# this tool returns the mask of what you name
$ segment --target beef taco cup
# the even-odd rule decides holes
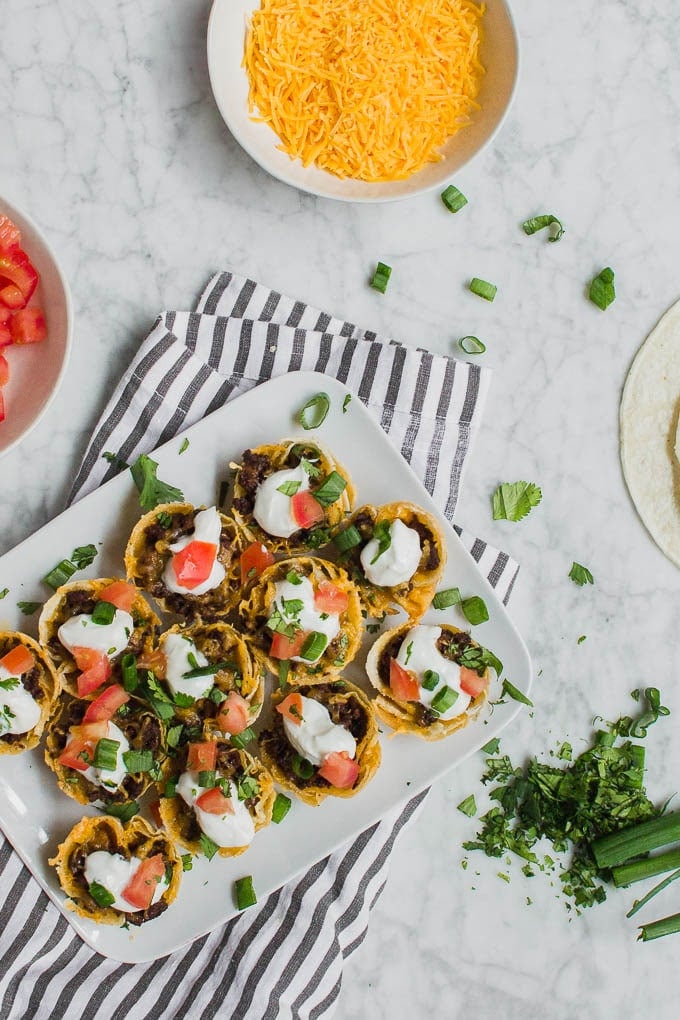
[[[174,756],[165,762],[158,810],[162,821],[170,837],[192,854],[202,854],[210,858],[216,854],[223,857],[237,856],[245,852],[258,831],[270,823],[275,796],[273,781],[266,768],[244,750],[231,744],[213,726],[207,726],[200,741],[185,744],[177,748]]]
[[[124,825],[116,818],[105,816],[85,818],[78,822],[59,846],[56,856],[48,862],[56,868],[60,886],[69,898],[68,907],[81,916],[103,924],[131,924],[138,926],[161,915],[177,896],[182,874],[182,862],[172,842],[165,833],[156,830],[138,815]]]
[[[377,727],[368,698],[361,690],[345,680],[338,679],[312,685],[303,685],[293,690],[276,692],[272,697],[273,710],[271,727],[262,732],[258,739],[259,752],[277,784],[292,792],[306,803],[316,806],[328,796],[348,798],[357,794],[373,776],[382,760]]]
[[[239,607],[241,625],[256,654],[273,673],[282,677],[282,668],[288,683],[309,683],[340,672],[355,656],[360,645],[362,634],[361,604],[356,587],[345,571],[334,564],[314,557],[291,557],[280,561],[264,570],[247,591]]]
[[[265,543],[273,553],[296,554],[319,548],[330,541],[331,531],[352,508],[355,497],[354,487],[346,469],[339,464],[331,453],[317,444],[303,441],[284,440],[279,443],[269,444],[246,450],[236,468],[232,509],[235,519],[246,529],[253,540]]]
[[[334,541],[340,552],[339,561],[357,584],[365,608],[369,616],[378,617],[396,612],[395,605],[401,607],[411,619],[419,619],[429,607],[446,563],[446,550],[440,527],[434,516],[414,504],[402,501],[378,506],[365,505],[356,510],[336,534]]]
[[[160,621],[143,596],[133,585],[118,579],[75,580],[61,586],[44,605],[39,620],[39,639],[60,679],[63,689],[75,697],[92,698],[106,685],[121,682],[121,663],[126,654],[140,655],[153,645]]]
[[[58,784],[65,794],[83,804],[122,805],[136,800],[160,777],[160,766],[165,754],[165,728],[160,719],[144,705],[126,693],[120,685],[112,685],[104,690],[95,701],[88,702],[62,694],[55,714],[49,722],[46,733],[45,761],[56,775]]]
[[[490,679],[490,664],[495,659],[466,632],[447,624],[436,626],[406,623],[379,636],[369,652],[366,668],[369,679],[379,693],[372,704],[378,718],[396,732],[412,733],[427,740],[441,739],[465,726],[476,717],[486,700]]]
[[[16,754],[35,747],[39,742],[44,728],[53,711],[60,688],[60,682],[51,664],[40,645],[32,638],[19,632],[0,631],[0,754]]]
[[[125,553],[125,565],[128,577],[137,586],[150,594],[164,610],[188,619],[199,618],[209,620],[226,616],[239,598],[240,578],[239,554],[243,546],[243,537],[233,519],[213,506],[195,508],[192,504],[176,502],[159,505],[140,519],[132,531]]]

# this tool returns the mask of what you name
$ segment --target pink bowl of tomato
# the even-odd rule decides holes
[[[42,418],[56,394],[66,369],[72,340],[72,306],[70,290],[53,251],[37,226],[26,214],[0,197],[0,456],[16,446]]]

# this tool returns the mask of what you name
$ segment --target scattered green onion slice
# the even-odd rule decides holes
[[[560,240],[564,233],[564,228],[561,222],[552,214],[543,214],[528,219],[522,223],[522,227],[526,235],[532,235],[538,231],[545,228],[549,228],[548,241],[553,242]]]
[[[195,668],[190,671],[183,674],[183,678],[193,678],[211,676],[225,669],[236,670],[237,668],[235,662],[228,660],[223,660],[218,662]]]
[[[88,892],[97,905],[102,908],[106,908],[112,905],[115,901],[115,896],[104,886],[97,882],[91,882],[88,887]]]
[[[183,872],[187,872],[192,870],[193,864],[193,857],[191,853],[181,854],[182,866]]]
[[[133,653],[125,653],[121,659],[121,669],[124,689],[128,692],[133,692],[137,687],[139,683],[139,678],[137,669],[136,658]]]
[[[215,787],[216,783],[216,772],[213,768],[212,770],[200,770],[198,773],[198,785],[204,789],[211,789]]]
[[[302,779],[309,779],[314,773],[314,766],[306,759],[296,752],[292,757],[291,762],[294,774]]]
[[[334,541],[337,548],[340,552],[344,552],[356,546],[361,544],[362,540],[361,535],[355,525],[351,525],[337,535],[336,534]]]
[[[385,293],[392,271],[391,267],[379,261],[377,265],[370,283],[370,286],[382,293]]]
[[[439,610],[443,610],[461,602],[461,596],[459,588],[454,587],[437,592],[434,596],[432,602],[432,608]]]
[[[117,753],[120,746],[120,741],[115,740],[108,738],[101,738],[95,746],[94,759],[93,763],[95,768],[111,771],[115,771],[117,764]]]
[[[323,423],[326,418],[330,408],[330,397],[324,392],[319,392],[314,396],[303,406],[298,415],[298,419],[304,430],[309,430],[317,428]]]
[[[342,412],[343,414],[347,413],[348,408],[351,401],[351,394],[347,393],[343,401],[342,408]]]
[[[653,849],[680,840],[680,810],[620,830],[601,837],[592,842],[591,846],[598,868],[607,868],[622,864]]]
[[[92,622],[96,624],[105,626],[111,624],[114,619],[116,611],[116,607],[111,603],[103,600],[96,603],[92,613]]]
[[[328,642],[328,638],[324,633],[312,631],[305,639],[300,652],[300,657],[308,661],[314,661],[318,659],[325,649]]]
[[[468,355],[479,355],[485,353],[486,349],[486,345],[477,337],[472,335],[468,335],[461,338],[458,342],[459,346],[464,353]]]
[[[0,591],[0,600],[5,598],[7,594],[8,594],[10,589],[6,587]]]
[[[43,579],[44,583],[55,590],[69,580],[78,568],[70,561],[65,559],[56,565]]]
[[[230,737],[232,745],[240,749],[242,749],[255,738],[255,734],[251,727],[248,727],[238,734],[234,734]]]
[[[294,480],[289,480],[284,482],[279,486],[277,487],[277,491],[287,496],[292,496],[296,494],[300,488],[302,482]]]
[[[347,481],[337,471],[333,470],[326,478],[318,489],[313,492],[314,497],[323,507],[327,507],[336,501],[347,487]]]
[[[680,913],[652,922],[640,926],[640,933],[637,939],[644,942],[652,940],[669,934],[680,933]]]
[[[469,202],[459,189],[453,185],[449,185],[441,194],[441,199],[445,206],[451,213],[455,213],[465,206]]]
[[[278,825],[288,813],[292,805],[291,799],[284,794],[278,792],[272,810],[272,821]]]
[[[150,771],[153,767],[154,763],[153,753],[149,750],[130,750],[123,753],[123,758],[127,771],[133,774]]]
[[[490,302],[494,301],[497,291],[497,286],[487,281],[475,277],[470,281],[469,288],[471,292]]]
[[[471,794],[467,797],[459,804],[457,805],[457,809],[469,817],[474,817],[477,811],[477,807],[474,795]]]
[[[633,905],[626,915],[629,918],[633,916],[655,896],[675,880],[680,877],[680,869],[677,869],[655,886],[643,897],[639,900],[635,900]]]
[[[279,660],[278,675],[279,686],[282,691],[286,691],[288,677],[290,670],[290,660],[286,659]]]
[[[424,672],[421,685],[425,689],[429,691],[435,690],[440,681],[440,675],[435,671],[429,669]]]
[[[461,601],[461,609],[468,622],[474,625],[485,622],[489,619],[489,615],[487,607],[483,599],[478,596],[473,596]]]
[[[527,705],[533,708],[533,702],[517,688],[506,678],[503,681],[501,696],[508,695],[511,699]]]
[[[167,799],[172,799],[176,797],[176,789],[178,780],[176,778],[166,781],[164,789],[164,797]]]
[[[441,714],[445,712],[455,704],[459,697],[459,693],[451,688],[446,684],[434,697],[431,704],[431,708],[435,711]]]
[[[235,890],[237,905],[239,910],[243,910],[253,905],[257,902],[257,898],[254,889],[252,876],[246,876],[235,881]]]
[[[179,455],[183,454],[189,447],[190,441],[186,436],[182,442],[178,451]]]
[[[592,302],[598,306],[601,310],[605,310],[615,299],[616,295],[614,283],[614,273],[611,268],[606,267],[592,280],[589,290],[589,297]]]

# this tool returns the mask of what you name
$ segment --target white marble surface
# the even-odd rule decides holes
[[[60,511],[86,441],[114,384],[160,308],[188,306],[212,271],[227,266],[390,334],[444,353],[458,336],[476,332],[489,344],[484,363],[496,370],[487,412],[459,508],[459,521],[512,552],[524,565],[511,606],[541,674],[535,685],[536,713],[524,715],[502,744],[515,757],[548,751],[565,736],[580,748],[595,713],[611,719],[630,709],[629,690],[657,682],[673,714],[650,731],[648,789],[659,801],[677,790],[680,777],[677,617],[680,574],[653,546],[629,502],[618,462],[617,407],[627,368],[638,345],[680,291],[680,14],[674,0],[547,3],[531,0],[515,3],[523,66],[514,108],[495,145],[456,178],[470,205],[452,218],[434,194],[395,205],[349,206],[306,197],[268,177],[241,151],[223,126],[211,97],[205,60],[206,0],[88,3],[4,0],[0,89],[6,103],[0,157],[0,194],[26,209],[50,237],[71,282],[76,312],[74,355],[60,396],[27,442],[1,460],[0,551],[10,548]],[[471,761],[432,790],[418,821],[400,840],[364,946],[349,960],[337,1015],[342,1020],[416,1015],[509,1020],[676,1016],[677,938],[636,945],[634,920],[625,920],[632,894],[612,892],[607,902],[572,920],[546,880],[526,880],[513,864],[509,886],[497,878],[498,864],[477,855],[463,873],[460,845],[475,829],[455,805],[478,786],[483,762]],[[500,479],[530,478],[543,486],[543,505],[521,524],[493,523],[488,496]],[[586,300],[585,287],[593,273],[609,263],[616,271],[618,299],[604,315]],[[549,211],[561,217],[568,231],[559,245],[524,236],[519,225],[526,216]],[[472,274],[498,283],[497,301],[486,305],[465,290]],[[395,267],[384,298],[366,284],[377,258]],[[680,886],[651,905],[643,920],[680,911]],[[566,576],[574,558],[592,568],[597,584],[581,591]]]

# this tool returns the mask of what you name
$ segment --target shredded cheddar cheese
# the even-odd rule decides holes
[[[268,123],[281,140],[280,148],[305,166],[313,164],[340,177],[376,182],[406,179],[429,162],[441,159],[440,146],[470,120],[484,69],[479,60],[480,22],[485,8],[468,0],[262,0],[262,7],[254,12],[247,32],[244,59],[250,85],[249,108],[255,119]]]

